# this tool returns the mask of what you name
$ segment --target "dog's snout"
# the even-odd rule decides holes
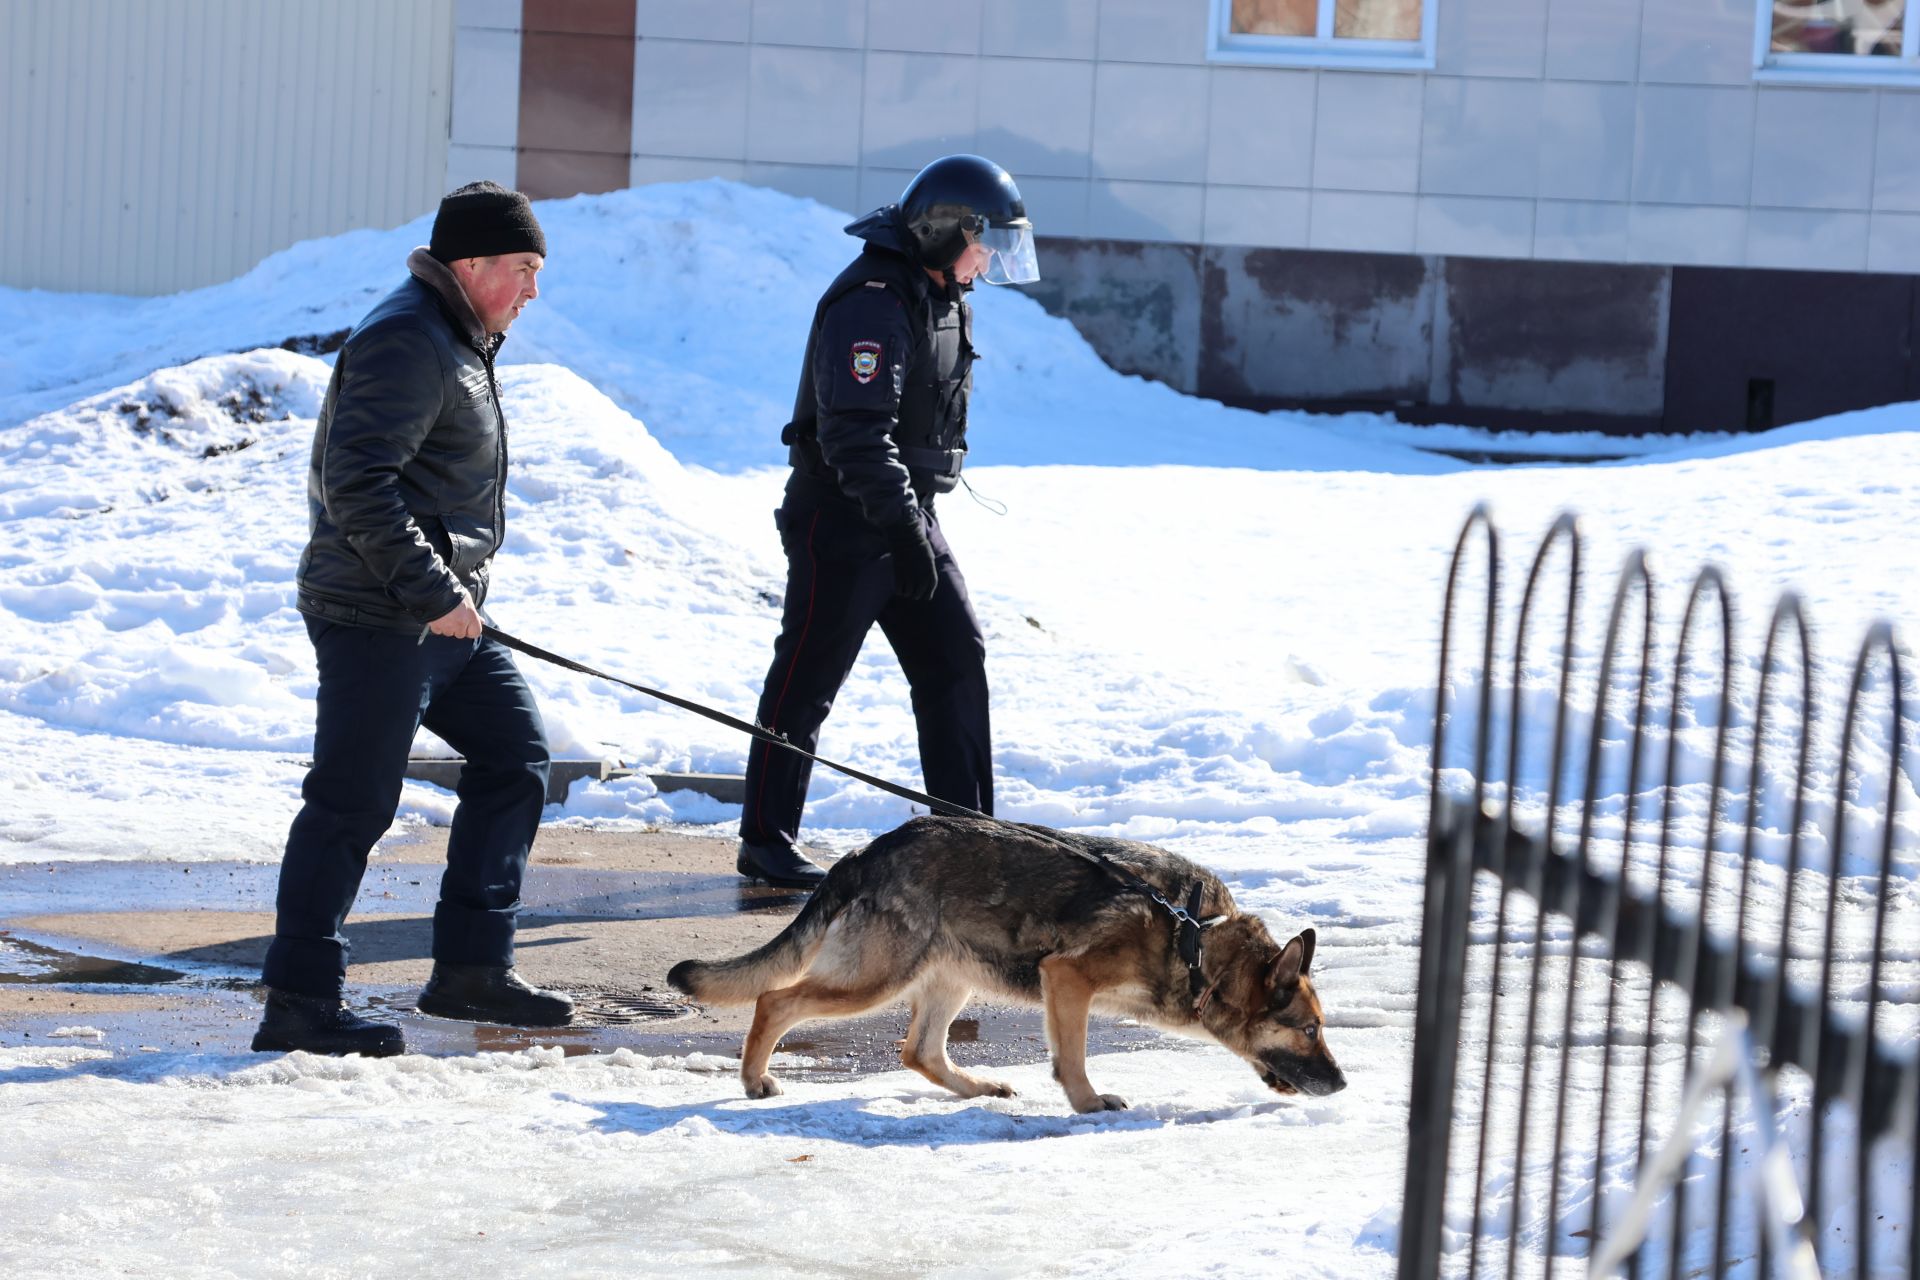
[[[1324,1097],[1345,1090],[1347,1083],[1344,1075],[1336,1068],[1328,1075],[1303,1079],[1300,1083],[1302,1091],[1316,1097]]]
[[[1316,1097],[1325,1097],[1339,1092],[1347,1088],[1347,1080],[1341,1068],[1329,1056],[1311,1064],[1308,1070],[1303,1072],[1298,1082],[1302,1091]]]

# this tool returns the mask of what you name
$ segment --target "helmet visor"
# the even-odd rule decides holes
[[[979,235],[978,242],[990,251],[990,261],[978,278],[988,283],[998,285],[1031,283],[1040,279],[1031,226],[1021,224],[1008,226],[988,226]]]

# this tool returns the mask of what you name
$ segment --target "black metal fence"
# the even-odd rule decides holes
[[[1874,625],[1857,655],[1836,751],[1816,752],[1816,680],[1807,619],[1793,596],[1778,601],[1757,670],[1737,663],[1729,585],[1710,567],[1692,582],[1670,667],[1656,662],[1656,582],[1645,554],[1631,555],[1615,588],[1597,673],[1576,660],[1583,540],[1572,516],[1557,520],[1532,558],[1508,652],[1499,643],[1500,534],[1483,508],[1462,529],[1448,577],[1436,701],[1432,791],[1399,1277],[1532,1274],[1920,1276],[1920,1179],[1915,1173],[1920,1083],[1913,1032],[1920,1001],[1920,899],[1911,862],[1895,862],[1906,721],[1902,656],[1887,625]],[[1455,617],[1470,563],[1485,560],[1484,629],[1460,673]],[[1531,631],[1541,614],[1556,613],[1558,651],[1529,669]],[[1830,818],[1812,786],[1834,754]],[[1576,687],[1592,680],[1592,715],[1582,734]]]

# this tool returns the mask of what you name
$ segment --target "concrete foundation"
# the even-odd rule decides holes
[[[1760,429],[1920,396],[1914,337],[1920,330],[1920,277],[1732,268],[1681,267],[1047,239],[1041,245],[1044,280],[1032,292],[1051,312],[1069,318],[1108,363],[1188,392],[1250,407],[1385,411],[1409,420],[1514,428],[1626,432]]]

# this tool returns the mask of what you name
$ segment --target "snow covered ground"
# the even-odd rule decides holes
[[[1800,590],[1816,622],[1817,696],[1836,720],[1854,644],[1871,618],[1920,619],[1917,413],[1901,405],[1751,437],[1629,442],[1630,462],[1476,469],[1414,446],[1556,448],[1453,428],[1428,436],[1377,418],[1247,414],[1110,372],[1074,332],[1013,291],[981,293],[972,485],[1006,514],[954,494],[939,505],[988,634],[1001,812],[1013,818],[1151,839],[1219,869],[1277,928],[1320,927],[1319,984],[1353,1088],[1320,1103],[1277,1102],[1226,1053],[1175,1047],[1097,1059],[1095,1078],[1139,1104],[1122,1117],[1067,1118],[1038,1064],[1013,1101],[959,1104],[906,1075],[794,1087],[777,1104],[746,1104],[717,1064],[531,1055],[371,1064],[130,1055],[125,1046],[0,1049],[0,1268],[74,1274],[136,1264],[164,1230],[185,1274],[359,1274],[381,1260],[569,1274],[672,1266],[696,1274],[1150,1274],[1374,1275],[1391,1271],[1402,1159],[1438,608],[1448,552],[1471,506],[1490,501],[1507,535],[1509,584],[1556,513],[1578,509],[1588,533],[1581,674],[1590,689],[1611,575],[1633,545],[1653,546],[1668,655],[1687,579],[1702,560],[1723,565],[1737,593],[1735,723],[1750,724],[1757,655],[1773,593]],[[311,654],[292,602],[308,444],[328,365],[278,344],[347,327],[399,277],[421,224],[297,245],[232,284],[162,299],[0,294],[0,842],[0,858],[277,859],[310,738]],[[490,610],[504,629],[637,679],[750,716],[777,629],[782,426],[813,295],[849,252],[838,212],[718,181],[542,204],[552,263],[505,351],[514,470]],[[558,751],[659,768],[738,771],[745,744],[722,728],[563,672],[528,666]],[[904,680],[877,640],[840,697],[821,744],[826,754],[913,784],[919,777]],[[578,787],[553,822],[726,824],[726,810],[631,782]],[[907,817],[905,804],[821,772],[808,820],[846,847]],[[1690,706],[1679,736],[1695,779],[1717,709]],[[1551,706],[1548,626],[1528,654],[1529,707]],[[410,783],[402,815],[444,822],[451,797]],[[292,1151],[315,1192],[304,1200],[281,1168]],[[1899,905],[1916,912],[1910,850]],[[1900,778],[1908,838],[1920,806]],[[1619,441],[1559,441],[1595,453]]]

